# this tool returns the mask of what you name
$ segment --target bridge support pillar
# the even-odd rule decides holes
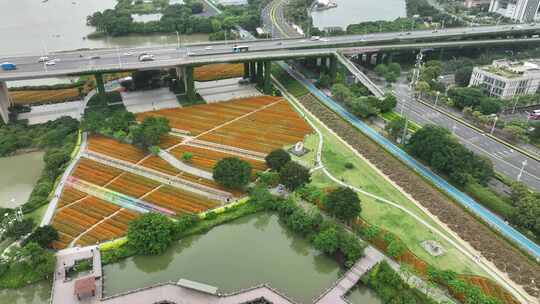
[[[330,79],[334,82],[337,76],[337,60],[336,56],[332,56],[328,58],[330,59],[329,69],[329,73]]]
[[[251,82],[255,82],[256,80],[256,65],[254,61],[250,62],[249,61],[250,78]]]
[[[0,115],[3,122],[7,124],[9,121],[9,107],[11,104],[11,102],[6,82],[4,81],[0,81]]]
[[[245,79],[249,78],[250,74],[250,66],[249,62],[244,62],[243,64],[244,68],[243,77]]]
[[[268,95],[270,95],[272,92],[271,81],[271,61],[265,61],[264,64],[264,79],[263,92]]]
[[[96,73],[94,75],[96,83],[96,87],[97,93],[103,96],[105,93],[105,88],[104,84],[103,75],[102,73]]]
[[[263,87],[264,83],[264,70],[263,72],[264,67],[264,63],[261,61],[257,61],[256,64],[256,71],[257,69],[256,76],[257,84],[259,87]]]
[[[190,101],[194,100],[196,96],[195,92],[194,79],[194,74],[193,76],[194,68],[191,66],[186,66],[183,71],[184,81],[186,93],[186,98]]]
[[[376,57],[375,64],[378,65],[383,63],[383,53],[376,53]]]

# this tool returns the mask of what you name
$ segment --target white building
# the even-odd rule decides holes
[[[495,12],[501,15],[512,19],[521,22],[530,22],[534,21],[537,12],[540,6],[540,0],[491,0],[489,11],[491,12]]]
[[[479,67],[474,67],[470,81],[469,86],[480,86],[485,87],[488,91],[490,96],[494,96],[507,99],[517,95],[533,94],[537,92],[540,84],[540,60],[532,59],[527,61],[514,62],[507,60],[497,60],[493,61],[492,65]]]

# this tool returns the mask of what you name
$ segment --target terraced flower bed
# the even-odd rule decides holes
[[[240,99],[214,104],[195,105],[185,108],[166,109],[162,110],[146,112],[137,114],[137,120],[141,121],[148,116],[155,116],[164,117],[168,119],[172,128],[189,131],[193,136],[209,130],[216,126],[251,112],[255,110],[278,100],[279,98],[267,96]]]
[[[189,164],[198,168],[209,171],[211,172],[215,164],[220,160],[227,157],[238,157],[248,162],[252,167],[256,171],[263,171],[267,168],[264,162],[218,151],[211,150],[203,148],[190,146],[186,145],[182,145],[177,147],[170,151],[173,155],[179,158],[185,153],[192,153],[192,158]]]
[[[68,88],[70,89],[47,90],[34,90],[16,91],[10,92],[10,95],[14,104],[17,105],[27,105],[39,103],[45,103],[60,102],[71,101],[80,99],[79,92],[77,88]]]
[[[223,79],[231,78],[242,77],[244,72],[244,66],[242,63],[238,64],[218,63],[220,64],[210,64],[194,68],[194,77],[195,81],[209,81]]]
[[[454,203],[398,160],[389,155],[384,149],[373,142],[359,131],[344,121],[336,114],[324,106],[312,95],[308,94],[298,99],[301,103],[332,129],[405,191],[409,193],[419,202],[465,240],[503,271],[507,272],[516,283],[523,285],[526,291],[534,296],[540,296],[540,266],[531,261],[520,252],[512,247],[465,211]]]

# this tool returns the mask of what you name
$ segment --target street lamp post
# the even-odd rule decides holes
[[[517,177],[517,181],[519,182],[522,176],[524,169],[527,164],[527,159],[526,159],[522,162],[522,166],[519,173]]]
[[[512,111],[512,114],[514,114],[517,106],[518,98],[515,98],[515,100]]]
[[[179,51],[180,47],[180,36],[178,31],[176,31],[177,41],[177,48]]]
[[[455,137],[455,132],[457,128],[456,124],[454,123],[452,127],[452,133]]]
[[[440,93],[438,90],[436,93],[435,107],[437,107],[437,105]]]
[[[492,126],[490,133],[490,135],[493,135],[493,133],[495,129],[498,118],[498,116],[495,116],[493,125]]]

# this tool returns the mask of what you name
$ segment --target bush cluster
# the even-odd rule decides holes
[[[366,94],[361,95],[343,84],[337,83],[331,87],[332,96],[338,101],[342,103],[355,115],[364,118],[366,118],[390,111],[397,105],[397,101],[394,95],[390,94],[385,95],[385,97],[380,99],[374,96],[365,96]]]

